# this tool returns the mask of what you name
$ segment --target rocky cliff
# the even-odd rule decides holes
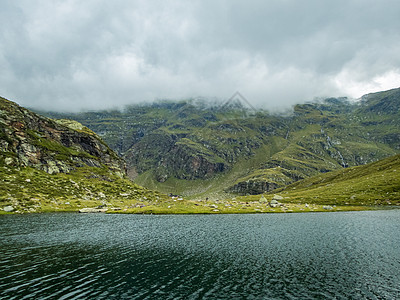
[[[122,177],[126,173],[124,161],[120,158],[93,132],[82,125],[75,121],[63,120],[56,121],[39,115],[19,106],[15,103],[0,97],[0,150],[2,155],[0,157],[0,163],[10,167],[33,167],[51,174],[58,173],[67,173],[82,166],[97,167],[105,167]]]
[[[0,97],[0,213],[15,212],[77,211],[88,207],[102,209],[100,211],[128,209],[137,207],[142,208],[162,201],[166,196],[138,185],[129,180],[126,175],[125,162],[115,153],[93,132],[76,121],[66,120],[54,120],[41,116],[10,101]]]

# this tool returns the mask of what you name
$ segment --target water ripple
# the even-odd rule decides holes
[[[169,216],[127,216],[59,214],[20,216],[9,216],[0,219],[0,250],[0,298],[15,299],[87,299],[299,299],[393,299],[400,298],[400,211],[395,211],[375,212],[281,215]]]

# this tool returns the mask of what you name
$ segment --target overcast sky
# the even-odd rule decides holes
[[[326,96],[348,96],[356,98],[366,93],[400,86],[400,0],[193,0],[187,1],[149,0],[141,1],[95,0],[75,1],[59,0],[0,0],[0,95],[28,107],[57,110],[100,109],[163,98],[178,99],[201,96],[227,99],[237,90],[253,104],[271,109]]]

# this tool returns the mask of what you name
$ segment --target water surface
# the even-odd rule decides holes
[[[87,214],[55,214],[9,215],[0,217],[0,298],[15,299],[124,299],[330,299],[400,299],[400,210],[364,212],[243,215],[170,215],[158,216]]]

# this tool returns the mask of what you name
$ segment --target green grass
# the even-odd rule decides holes
[[[249,196],[245,197],[241,197],[219,201],[190,201],[186,200],[180,201],[171,199],[156,204],[139,207],[123,209],[115,211],[110,211],[110,213],[141,214],[245,214],[268,213],[296,213],[319,212],[358,211],[363,210],[370,210],[383,209],[371,206],[348,206],[335,206],[328,210],[323,205],[309,204],[285,203],[283,206],[275,208],[270,207],[268,204],[262,203],[256,198]]]
[[[11,205],[21,212],[71,211],[76,211],[80,208],[87,207],[96,207],[105,203],[111,207],[128,207],[137,203],[145,201],[150,202],[165,198],[166,196],[139,186],[127,179],[118,177],[107,169],[85,167],[79,168],[75,171],[67,174],[61,173],[51,175],[47,173],[29,167],[17,169],[4,167],[0,167],[0,183],[2,187],[0,194],[0,207]]]
[[[75,211],[85,207],[95,207],[106,204],[110,213],[155,214],[222,214],[255,213],[289,213],[366,210],[382,208],[381,204],[399,204],[400,194],[399,179],[400,155],[366,166],[352,168],[325,174],[290,185],[286,190],[279,191],[279,195],[285,197],[280,201],[284,207],[270,208],[259,195],[234,197],[229,196],[206,200],[191,200],[185,197],[181,200],[168,197],[160,193],[151,191],[124,179],[115,176],[106,169],[84,167],[71,174],[58,174],[52,175],[30,168],[12,169],[5,167],[0,167],[0,176],[2,188],[0,195],[0,207],[11,205],[20,213],[36,212]],[[266,201],[272,200],[274,194],[264,194]],[[350,198],[353,193],[366,196],[363,198]],[[378,195],[384,195],[383,201],[376,202]],[[332,205],[330,210],[323,207],[327,204]],[[373,196],[374,201],[366,201]]]
[[[285,188],[280,192],[292,202],[302,202],[306,201],[310,203],[348,205],[383,205],[387,204],[400,205],[400,154],[380,161],[366,165],[344,169],[324,174],[303,180],[290,185]]]
[[[86,152],[76,150],[70,147],[63,146],[62,144],[56,141],[51,140],[46,137],[42,137],[40,133],[30,129],[27,129],[26,132],[30,136],[32,145],[36,146],[48,152],[56,153],[57,158],[60,160],[69,160],[70,156],[83,157],[98,160],[98,158]]]
[[[94,136],[96,136],[96,134],[91,130],[84,126],[80,123],[76,121],[67,119],[58,119],[60,120],[55,120],[55,122],[62,125],[70,128],[76,131],[80,132]]]

